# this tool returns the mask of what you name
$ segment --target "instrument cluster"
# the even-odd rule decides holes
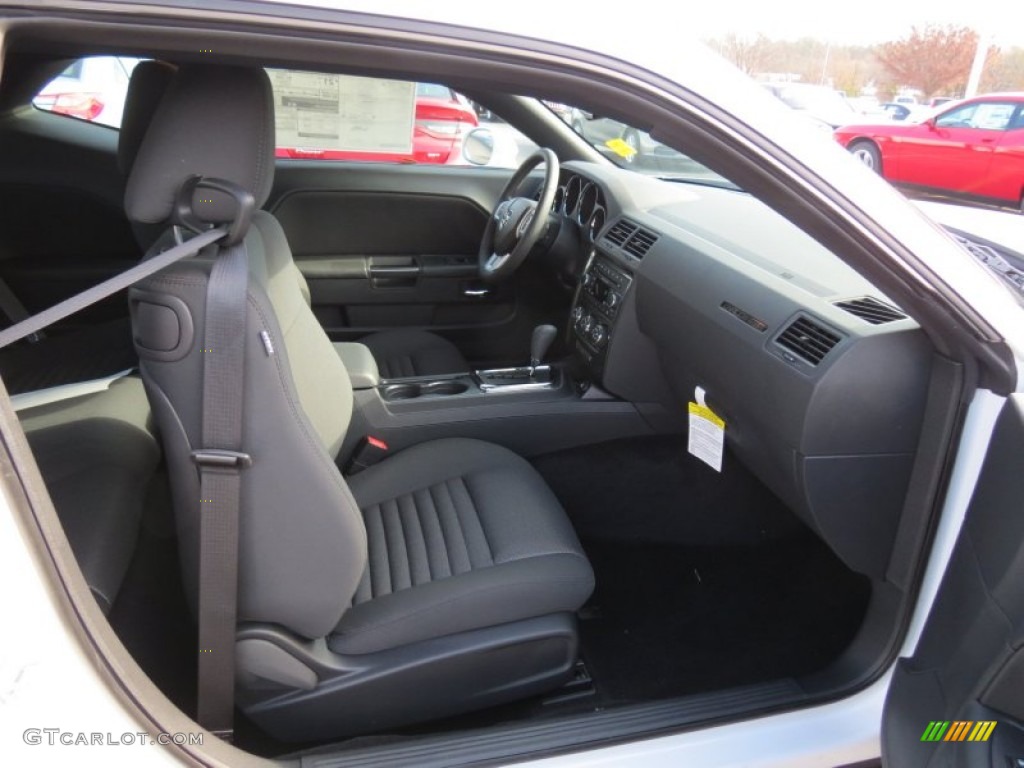
[[[555,206],[553,211],[578,225],[585,242],[589,245],[593,244],[606,222],[607,217],[604,193],[599,185],[579,175],[571,174],[566,179],[555,199]]]

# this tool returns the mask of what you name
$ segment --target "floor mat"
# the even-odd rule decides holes
[[[583,541],[597,576],[597,587],[580,624],[583,653],[604,703],[624,703],[697,693],[809,673],[824,667],[846,647],[863,619],[869,595],[869,580],[847,570],[821,541],[810,535],[751,547],[707,548],[601,540]]]
[[[541,456],[533,462],[563,504],[595,569],[596,592],[581,614],[581,647],[603,705],[685,695],[809,673],[825,666],[846,647],[863,620],[870,592],[869,580],[853,573],[730,453],[726,454],[722,474],[714,471],[687,454],[684,436],[620,440]]]

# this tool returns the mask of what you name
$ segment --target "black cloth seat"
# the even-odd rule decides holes
[[[21,410],[18,416],[83,576],[104,612],[108,612],[116,599],[135,549],[148,485],[154,474],[160,456],[157,442],[148,429],[149,407],[140,378],[126,377],[114,381],[106,390]]]
[[[353,607],[344,614],[329,642],[338,653],[366,653],[440,636],[550,613],[576,610],[593,590],[593,575],[575,534],[552,492],[529,463],[503,447],[472,439],[434,440],[408,449],[350,479],[349,486],[362,512],[368,538],[368,564],[353,599]]]
[[[566,515],[537,472],[526,461],[500,446],[473,440],[440,440],[414,446],[349,479],[342,476],[337,463],[353,407],[352,385],[342,361],[313,314],[281,226],[271,214],[257,210],[245,240],[248,262],[242,435],[253,464],[240,474],[237,693],[240,705],[253,720],[282,740],[331,738],[450,714],[538,693],[570,678],[578,644],[573,614],[593,591],[593,573]],[[264,70],[211,65],[182,65],[161,104],[141,148],[126,191],[126,211],[134,222],[153,224],[170,218],[176,191],[191,174],[227,179],[246,188],[261,206],[269,194],[273,172],[273,99]],[[136,348],[168,462],[187,597],[197,601],[199,476],[189,454],[202,446],[203,349],[210,258],[203,256],[181,262],[144,281],[130,292]],[[213,222],[231,218],[234,206],[214,194],[203,210]]]
[[[381,378],[388,379],[449,374],[467,372],[471,369],[469,363],[453,343],[438,335],[430,332],[404,329],[375,332],[359,340],[369,348],[377,364]]]

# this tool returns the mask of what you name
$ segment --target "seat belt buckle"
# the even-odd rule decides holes
[[[249,467],[253,464],[250,454],[241,452],[218,449],[196,449],[190,455],[193,463],[201,467],[231,469],[229,468],[241,469]]]
[[[379,438],[368,435],[360,439],[359,443],[352,454],[344,469],[345,475],[353,475],[381,461],[387,454],[389,450],[388,444]]]

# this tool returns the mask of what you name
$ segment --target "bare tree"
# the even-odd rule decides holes
[[[761,33],[752,38],[741,37],[732,32],[720,39],[710,41],[710,45],[718,51],[721,55],[747,74],[752,74],[766,70],[771,56],[771,41]]]
[[[1024,49],[1014,48],[1005,51],[1001,51],[998,57],[987,65],[982,80],[981,86],[983,91],[1017,91],[1024,90]]]
[[[920,89],[926,98],[941,92],[962,91],[966,83],[978,42],[978,34],[971,28],[953,25],[941,26],[930,25],[920,28],[914,27],[907,38],[882,44],[876,51],[876,55],[893,80],[903,85]],[[988,54],[993,57],[996,52],[993,48]]]

